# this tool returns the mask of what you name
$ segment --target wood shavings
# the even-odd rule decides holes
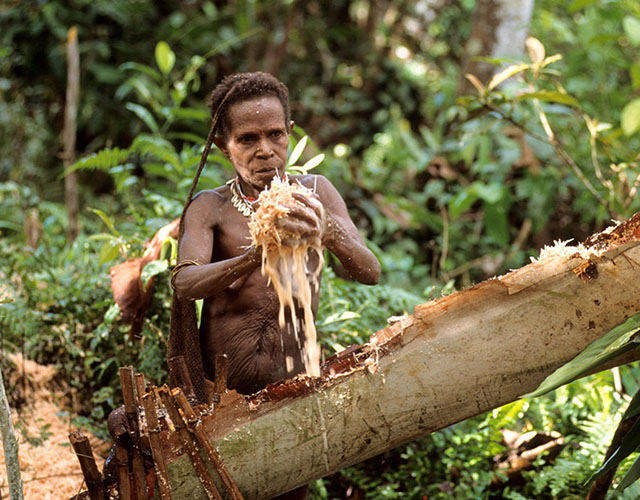
[[[75,429],[70,422],[70,418],[62,413],[56,401],[62,395],[51,391],[52,382],[56,374],[54,367],[40,365],[32,361],[23,359],[21,355],[8,354],[7,358],[17,367],[10,372],[10,379],[16,379],[15,375],[26,375],[27,381],[26,404],[18,411],[12,409],[13,420],[19,445],[19,458],[23,485],[24,499],[29,500],[56,500],[70,498],[79,492],[83,481],[80,466],[68,440],[68,434]],[[0,491],[3,499],[9,497],[6,474],[4,453],[0,453]],[[94,450],[104,448],[104,444],[92,436],[90,440]],[[103,459],[96,455],[98,466],[102,468]],[[16,382],[8,386],[9,390],[16,390]],[[25,435],[32,439],[26,440]],[[20,427],[25,432],[19,432]]]

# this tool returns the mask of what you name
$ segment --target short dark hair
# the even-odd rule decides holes
[[[228,110],[232,104],[260,97],[271,96],[278,98],[282,104],[285,116],[285,126],[288,131],[290,120],[289,93],[287,87],[270,73],[258,72],[232,74],[226,77],[214,88],[209,97],[207,103],[213,117],[218,111],[218,120],[215,131],[225,138],[230,130],[230,124],[228,116]]]

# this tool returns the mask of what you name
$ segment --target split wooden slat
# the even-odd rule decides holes
[[[131,483],[129,471],[129,459],[127,450],[121,444],[116,444],[115,453],[117,468],[117,486],[120,500],[131,500]]]
[[[133,367],[120,367],[121,385],[126,417],[132,442],[132,456],[131,463],[132,467],[134,488],[137,499],[147,499],[145,471],[140,445],[140,438],[138,418],[138,407],[134,391],[134,380]]]
[[[233,500],[243,500],[243,497],[219,455],[217,451],[208,438],[201,425],[201,422],[181,390],[176,388],[172,392],[174,398],[185,417],[187,427],[196,438],[197,442],[202,449],[204,449],[208,457],[213,464],[221,479],[225,487]]]
[[[142,402],[144,409],[148,436],[153,458],[159,491],[160,500],[172,500],[172,495],[168,477],[165,459],[163,454],[159,437],[160,427],[156,407],[157,401],[155,400],[153,392],[148,392],[142,396]]]
[[[81,468],[88,490],[90,500],[105,500],[105,494],[102,476],[97,467],[90,443],[87,437],[77,431],[69,434],[69,439],[80,463]]]
[[[195,444],[191,438],[190,434],[186,427],[183,419],[179,412],[169,387],[166,385],[159,389],[160,397],[173,423],[174,427],[191,462],[198,478],[210,500],[222,500],[217,488],[210,475],[205,463],[202,459]]]

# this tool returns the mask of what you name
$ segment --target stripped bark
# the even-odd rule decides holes
[[[276,495],[444,427],[512,401],[536,388],[546,376],[581,352],[590,343],[640,310],[640,213],[625,223],[588,239],[583,246],[547,249],[539,260],[520,269],[443,298],[416,307],[412,316],[406,316],[373,336],[367,345],[354,347],[326,361],[321,378],[301,376],[274,384],[248,398],[231,391],[223,394],[214,414],[201,416],[201,425],[245,498],[265,498]],[[206,498],[185,454],[185,447],[177,436],[167,434],[163,445],[174,497]],[[617,363],[629,362],[629,356]]]

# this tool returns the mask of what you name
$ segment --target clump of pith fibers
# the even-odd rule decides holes
[[[319,376],[320,348],[317,343],[315,324],[311,306],[312,298],[312,286],[317,292],[323,261],[323,248],[319,236],[314,239],[302,238],[279,227],[278,220],[288,214],[288,206],[299,203],[293,195],[297,193],[307,196],[313,195],[311,190],[297,183],[290,183],[277,177],[272,182],[270,188],[262,192],[258,199],[259,206],[252,216],[249,225],[253,245],[262,246],[262,272],[272,283],[280,301],[279,322],[281,328],[285,327],[285,309],[289,308],[294,331],[299,345],[300,341],[298,323],[306,335],[303,349],[306,372],[311,376]],[[314,269],[309,269],[310,257],[314,252],[317,257],[317,264]],[[303,311],[303,317],[298,319],[296,311],[296,302]],[[293,367],[293,359],[287,358],[287,371]]]

